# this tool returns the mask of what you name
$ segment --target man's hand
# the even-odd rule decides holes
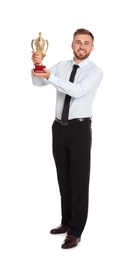
[[[36,52],[33,51],[32,54],[32,58],[31,58],[34,64],[37,64],[42,65],[42,61],[46,55],[47,54],[43,54],[41,58],[40,55]]]
[[[44,72],[42,72],[38,73],[34,72],[34,68],[32,71],[33,75],[37,76],[41,78],[45,78],[48,79],[49,78],[51,74],[50,71],[45,68],[44,70],[43,68]]]

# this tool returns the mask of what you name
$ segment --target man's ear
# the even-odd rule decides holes
[[[94,45],[92,45],[91,51],[95,50],[94,49]]]

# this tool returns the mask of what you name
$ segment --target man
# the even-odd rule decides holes
[[[88,212],[89,194],[90,163],[91,159],[91,151],[92,133],[91,129],[92,111],[92,104],[98,87],[102,79],[103,75],[102,69],[96,66],[93,62],[89,60],[89,56],[94,48],[94,37],[92,33],[85,29],[82,28],[77,30],[73,35],[72,48],[74,56],[72,60],[62,61],[52,67],[50,70],[44,68],[44,73],[37,74],[32,69],[32,81],[34,85],[41,86],[52,84],[56,89],[57,95],[56,104],[55,119],[52,126],[53,146],[53,154],[55,162],[61,199],[61,224],[50,231],[51,234],[59,234],[67,232],[65,239],[61,247],[65,249],[71,248],[77,246],[81,239],[81,236],[86,224]],[[42,64],[42,59],[36,52],[32,52],[32,60],[34,64]],[[65,113],[63,108],[65,97],[69,98],[70,104],[67,103],[67,108],[70,110]],[[69,78],[74,64],[77,64],[75,78]]]

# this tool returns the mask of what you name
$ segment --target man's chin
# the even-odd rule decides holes
[[[79,54],[75,56],[80,60],[83,60],[87,58],[89,56],[87,55]]]

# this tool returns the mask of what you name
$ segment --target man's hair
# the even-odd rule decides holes
[[[84,34],[91,35],[89,36],[93,39],[91,40],[94,41],[94,35],[88,30],[83,28],[79,28],[81,29],[78,29],[74,32],[73,37],[74,37],[79,34]]]

